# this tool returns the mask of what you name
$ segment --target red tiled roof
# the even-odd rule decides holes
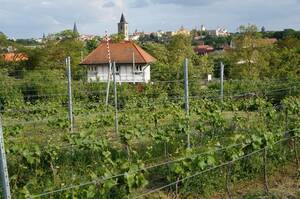
[[[204,54],[209,53],[214,51],[214,48],[211,46],[202,44],[194,48],[194,51],[198,53],[199,54]]]
[[[7,54],[3,54],[3,60],[7,62],[16,62],[23,61],[27,61],[28,59],[27,55],[23,53],[5,53]]]
[[[214,48],[212,46],[208,45],[200,45],[195,48],[197,49],[202,49],[213,50]]]
[[[156,61],[157,60],[132,41],[123,41],[119,43],[114,43],[110,42],[109,44],[111,57],[111,61],[113,62],[125,64],[129,63],[133,63],[133,56],[134,54],[135,63],[145,64],[146,63],[151,63]],[[105,64],[109,63],[107,47],[106,42],[101,42],[99,46],[85,58],[81,64],[82,65],[86,65]]]

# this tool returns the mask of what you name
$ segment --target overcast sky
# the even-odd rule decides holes
[[[79,33],[103,35],[106,28],[110,33],[114,33],[118,30],[116,24],[120,19],[121,12],[124,12],[126,19],[129,23],[130,32],[137,30],[141,31],[174,30],[178,29],[182,25],[190,29],[195,27],[199,28],[202,24],[211,29],[217,28],[218,26],[227,28],[231,31],[236,31],[239,25],[251,23],[259,26],[264,26],[269,30],[280,30],[284,28],[289,28],[300,29],[300,0],[0,0],[0,30],[10,37],[19,38],[41,37],[44,32],[46,34],[54,32],[58,32],[65,29],[72,29],[75,20],[78,25]]]

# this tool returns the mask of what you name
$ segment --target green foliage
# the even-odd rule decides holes
[[[125,39],[125,35],[121,33],[119,33],[117,34],[111,35],[111,39],[113,43],[118,43],[124,40]]]
[[[1,69],[3,70],[0,70],[0,91],[1,89],[0,98],[0,110],[2,110],[5,108],[17,106],[20,104],[24,103],[23,102],[21,91],[16,85],[16,83],[13,78],[8,76],[8,72],[9,71]]]
[[[34,39],[18,39],[17,38],[16,43],[26,46],[37,46],[40,44]]]
[[[7,38],[7,37],[4,33],[0,32],[0,48],[1,46],[0,50],[0,54],[1,53],[3,49],[1,48],[8,46],[9,42],[10,43]]]
[[[58,33],[55,34],[54,37],[56,40],[64,41],[68,40],[72,40],[76,39],[79,35],[79,34],[71,30],[65,30],[63,31],[62,31]]]
[[[102,40],[98,38],[94,38],[96,39],[88,40],[86,43],[86,48],[88,52],[89,53],[93,52],[92,51],[96,49],[101,41]]]
[[[22,87],[22,91],[25,96],[28,100],[35,100],[41,98],[55,97],[57,99],[66,99],[67,95],[66,96],[67,88],[64,84],[66,78],[64,73],[63,73],[59,70],[37,70],[33,72],[25,72]]]
[[[203,41],[206,45],[210,45],[214,47],[216,49],[220,49],[224,47],[225,46],[226,46],[230,45],[231,39],[232,41],[232,36],[221,37],[213,36],[207,35],[209,36],[206,36],[203,40]]]
[[[55,198],[131,198],[154,187],[191,177],[198,173],[230,161],[237,161],[233,167],[233,181],[251,179],[260,172],[262,159],[259,155],[241,159],[245,155],[267,147],[271,152],[269,156],[275,161],[274,167],[279,163],[283,163],[289,159],[290,148],[279,149],[273,145],[286,136],[282,134],[285,130],[299,128],[300,108],[298,95],[299,57],[298,39],[287,37],[276,45],[267,46],[260,44],[261,35],[254,26],[241,27],[240,33],[235,35],[236,49],[219,56],[198,56],[192,51],[191,38],[183,35],[174,36],[166,43],[144,43],[144,48],[159,60],[151,66],[153,84],[125,85],[118,85],[119,135],[115,135],[113,98],[110,92],[109,107],[104,106],[106,84],[82,82],[84,70],[78,66],[81,52],[85,50],[90,51],[96,47],[96,41],[85,44],[77,40],[75,35],[68,31],[61,32],[54,38],[48,38],[40,48],[26,50],[29,60],[24,63],[4,63],[0,73],[1,91],[0,98],[11,183],[14,198],[23,198],[50,190],[61,189],[65,190],[48,196]],[[220,170],[212,173],[202,174],[190,179],[181,181],[178,185],[178,193],[184,196],[191,194],[195,199],[199,194],[207,196],[213,191],[222,189],[224,172]],[[69,133],[69,123],[67,115],[67,87],[64,60],[67,55],[72,57],[74,113],[75,129],[73,134]],[[202,82],[206,75],[217,71],[215,66],[221,59],[226,65],[226,78],[241,78],[237,80],[225,81],[225,97],[222,104],[219,99],[219,82],[207,83]],[[176,81],[183,79],[183,60],[189,58],[190,95],[190,115],[185,114],[183,101],[183,81]],[[169,164],[149,169],[145,168],[170,160]],[[191,137],[192,149],[187,149],[187,134]],[[299,131],[294,130],[289,136],[299,135]],[[247,60],[241,64],[236,63],[242,60]],[[63,189],[75,185],[72,189]],[[121,40],[117,35],[116,42]],[[275,105],[283,104],[283,108]],[[75,186],[84,183],[79,187]]]

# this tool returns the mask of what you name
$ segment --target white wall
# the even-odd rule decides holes
[[[150,71],[150,65],[142,65],[141,67],[142,71],[137,71],[135,68],[134,70],[132,65],[126,64],[128,65],[120,65],[119,67],[119,71],[116,75],[116,81],[119,82],[130,82],[135,83],[142,82],[147,83],[151,80]],[[108,65],[97,65],[99,66],[94,65],[96,66],[86,66],[88,67],[88,71],[87,76],[89,82],[97,81],[102,82],[107,82],[108,80],[108,72],[109,70]],[[111,74],[111,81],[113,81],[113,77]]]

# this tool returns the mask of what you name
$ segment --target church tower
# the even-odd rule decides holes
[[[122,13],[120,21],[118,24],[118,32],[119,34],[123,34],[125,36],[125,40],[129,40],[128,25],[128,24],[125,19],[124,14]]]

